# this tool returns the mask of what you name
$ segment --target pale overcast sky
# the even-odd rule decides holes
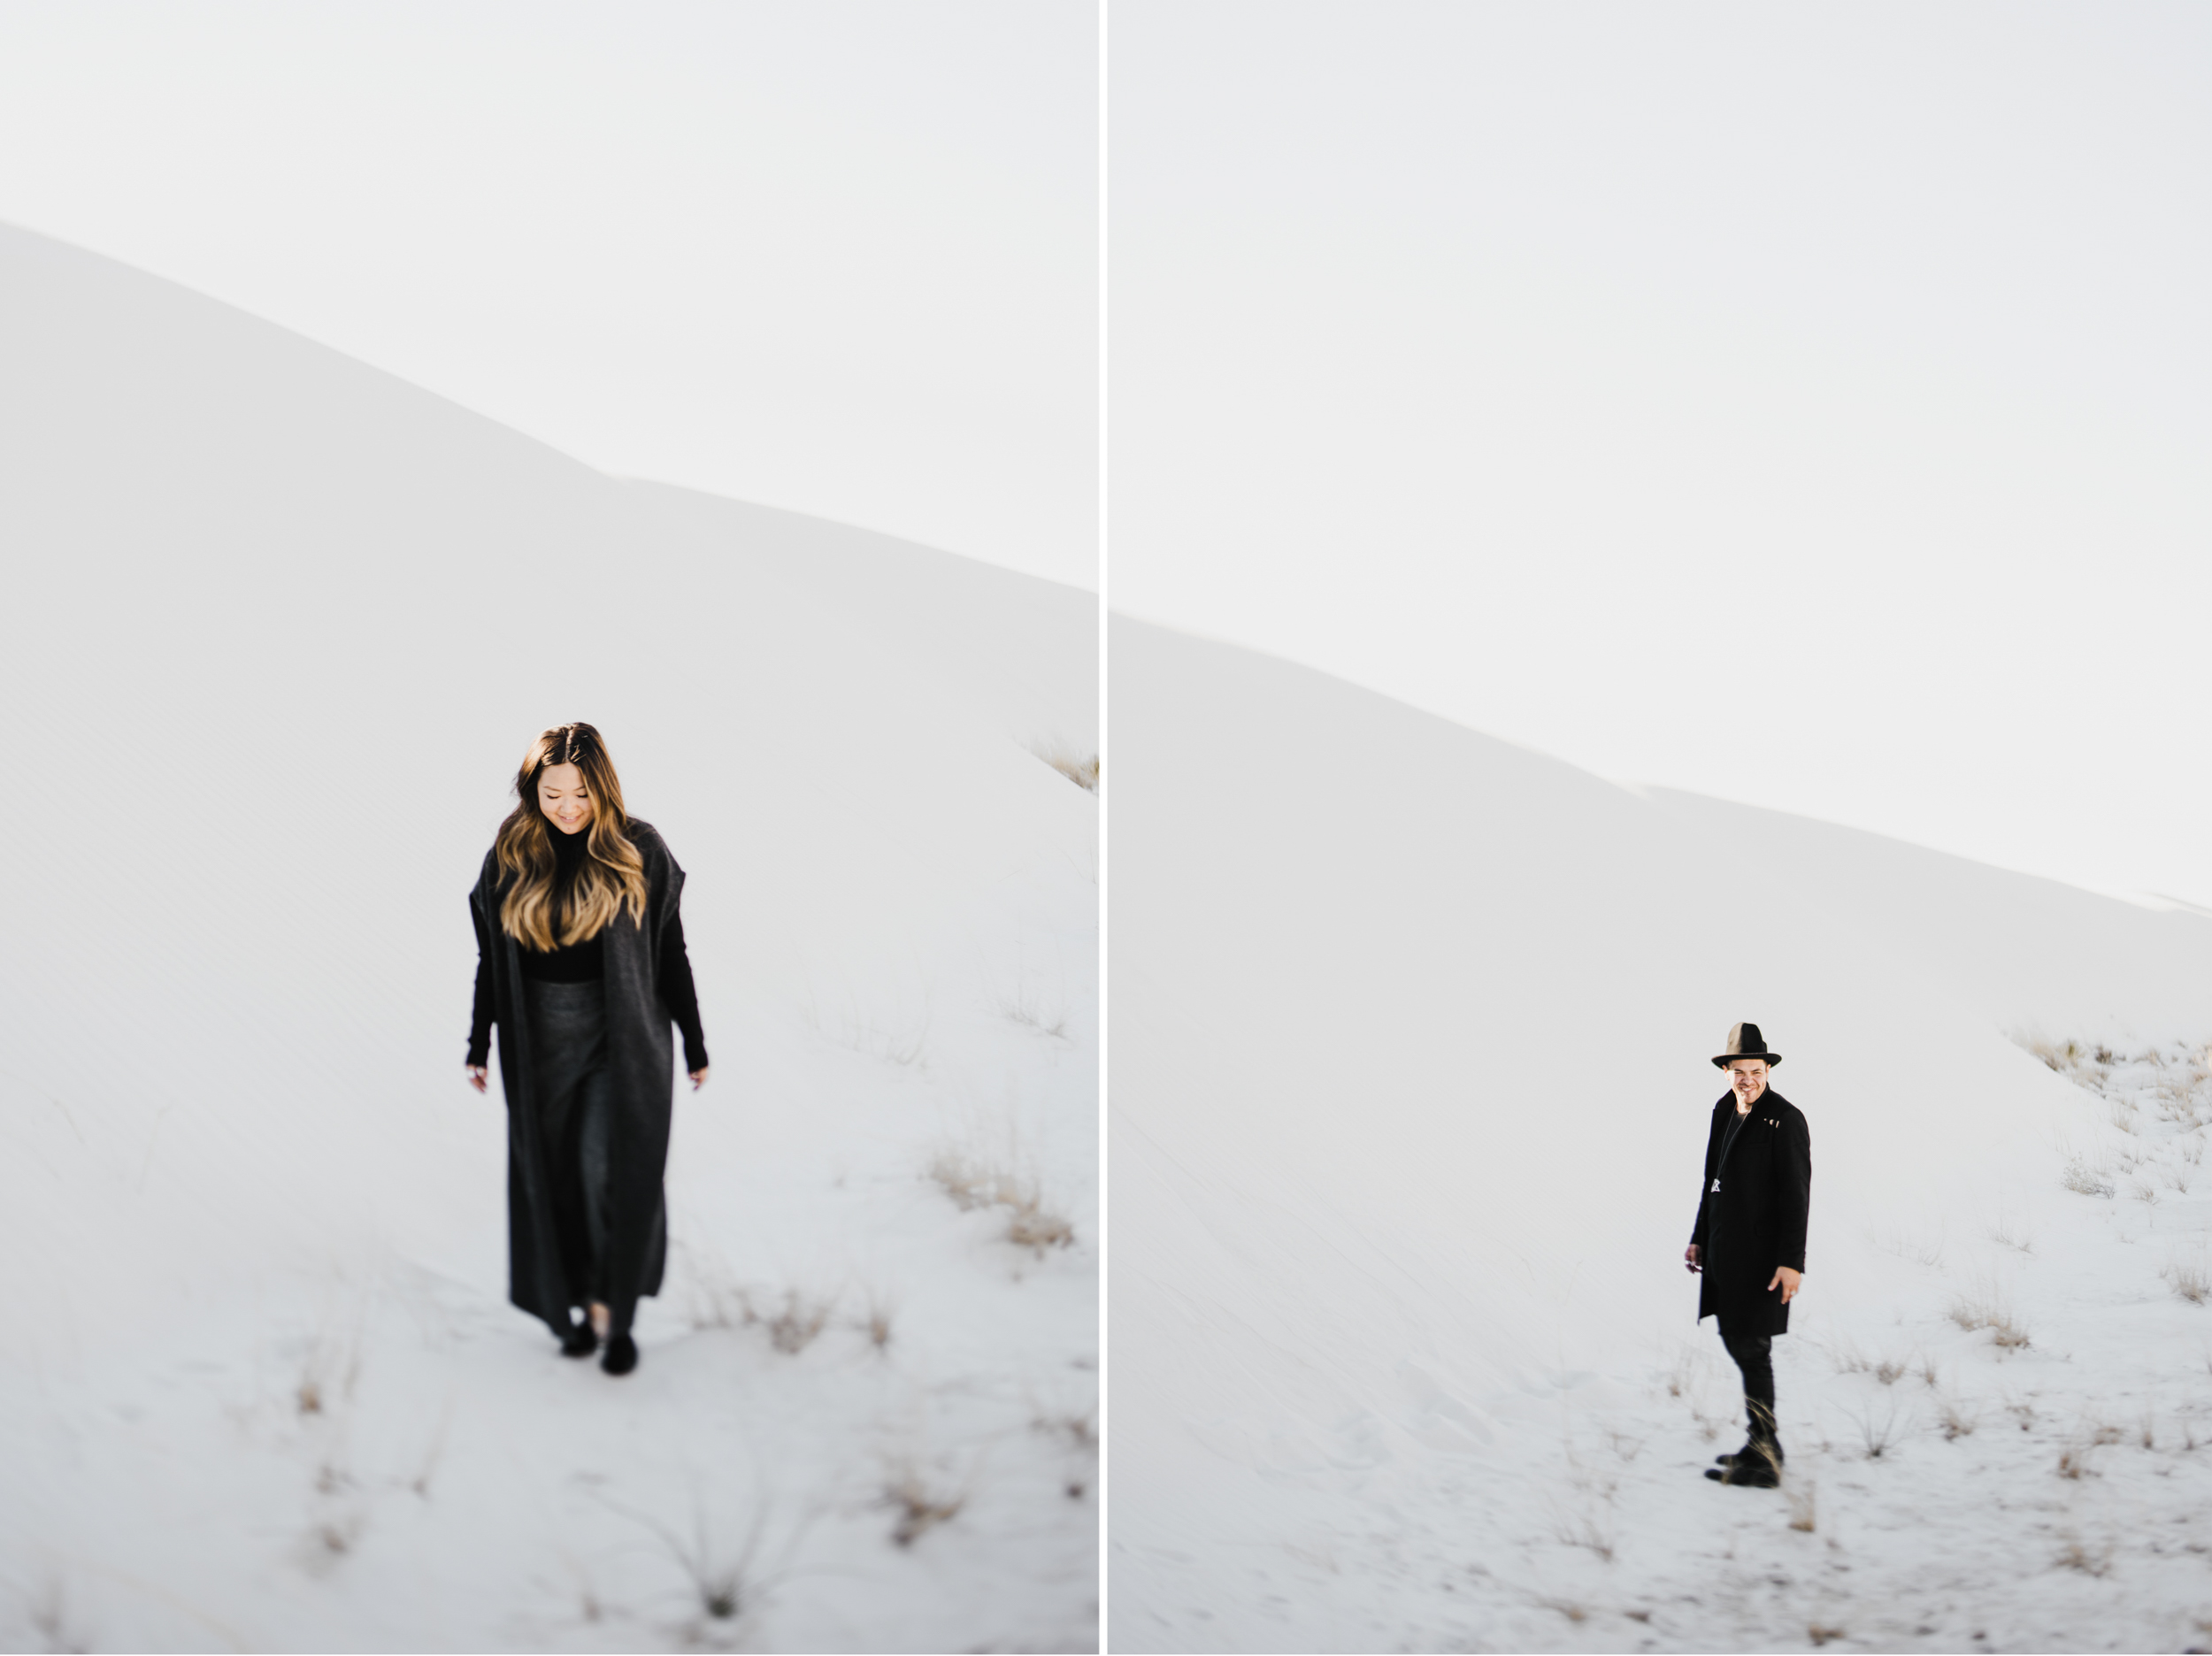
[[[1116,0],[1111,11],[1110,595],[1114,608],[1296,658],[1601,772],[1781,808],[2106,889],[2212,901],[2212,8],[2185,4],[1425,4],[1393,0]]]
[[[576,4],[550,0],[254,4],[0,0],[0,218],[123,260],[270,318],[538,437],[595,466],[856,523],[1070,583],[1096,587],[1097,12],[1088,0],[813,0]]]

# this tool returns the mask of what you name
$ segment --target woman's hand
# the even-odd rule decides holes
[[[1801,1273],[1788,1267],[1778,1267],[1767,1287],[1770,1292],[1778,1286],[1781,1292],[1781,1303],[1786,1306],[1799,1290],[1801,1279]]]
[[[1686,1269],[1693,1275],[1700,1272],[1701,1266],[1701,1249],[1700,1245],[1693,1244],[1686,1248],[1685,1255]]]
[[[689,1072],[689,1077],[692,1082],[695,1092],[703,1087],[708,1078],[710,1071],[710,1066],[703,1066],[699,1069]]]
[[[486,1066],[465,1066],[465,1075],[469,1085],[480,1093],[488,1092],[488,1070]]]

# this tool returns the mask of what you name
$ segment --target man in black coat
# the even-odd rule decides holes
[[[1781,1056],[1768,1050],[1756,1024],[1735,1024],[1725,1052],[1711,1060],[1729,1075],[1731,1088],[1714,1106],[1698,1214],[1685,1261],[1690,1273],[1701,1273],[1698,1320],[1715,1315],[1726,1349],[1742,1373],[1748,1430],[1746,1445],[1705,1475],[1726,1484],[1770,1488],[1778,1484],[1783,1454],[1776,1428],[1771,1338],[1787,1330],[1789,1302],[1798,1292],[1804,1264],[1810,1175],[1809,1132],[1804,1116],[1769,1085],[1769,1074]]]

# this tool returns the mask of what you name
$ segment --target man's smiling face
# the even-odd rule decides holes
[[[1735,1059],[1728,1064],[1728,1073],[1731,1087],[1735,1095],[1739,1111],[1747,1110],[1766,1090],[1770,1066],[1764,1059]]]

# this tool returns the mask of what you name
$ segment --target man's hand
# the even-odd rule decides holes
[[[467,1083],[480,1093],[487,1092],[488,1073],[486,1066],[465,1066]]]
[[[1701,1268],[1701,1248],[1700,1245],[1693,1244],[1686,1248],[1685,1257],[1686,1270],[1693,1274],[1699,1273]]]
[[[1782,1303],[1786,1306],[1799,1290],[1802,1275],[1797,1270],[1786,1267],[1778,1267],[1773,1277],[1767,1285],[1770,1292],[1780,1285]]]

